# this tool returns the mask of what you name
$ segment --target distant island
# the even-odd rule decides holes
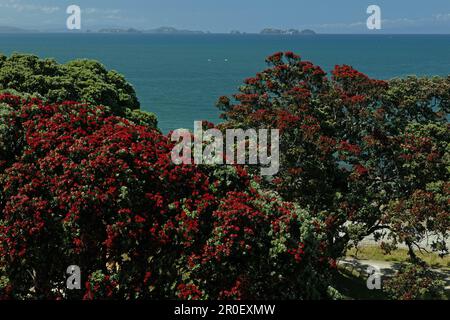
[[[78,30],[57,29],[49,30],[37,30],[23,29],[18,27],[6,26],[0,26],[0,33],[78,33],[91,33],[114,34],[158,34],[169,35],[173,34],[178,35],[203,35],[212,34],[208,31],[203,31],[183,29],[179,29],[165,26],[153,29],[141,30],[130,27],[101,27]],[[301,30],[293,29],[288,29],[286,30],[274,28],[265,28],[258,34],[265,35],[316,35],[316,32],[310,29]],[[253,34],[237,30],[231,30],[228,34],[235,35],[240,35]]]
[[[15,27],[5,26],[0,26],[0,33],[24,33],[37,32],[34,30],[28,30]]]
[[[199,31],[185,30],[181,30],[171,27],[159,27],[161,28],[146,30],[139,30],[132,28],[106,28],[98,30],[99,33],[136,33],[157,34],[207,34],[207,32]]]
[[[160,28],[144,31],[145,33],[164,34],[206,34],[210,32],[198,31],[187,30],[181,29],[181,30],[171,27],[160,27]]]
[[[245,35],[249,33],[245,32],[242,32],[238,30],[233,30],[229,32],[231,33],[229,34],[236,35]]]
[[[308,29],[303,30],[291,29],[286,30],[271,28],[264,28],[260,33],[260,34],[267,35],[316,35],[316,32],[312,30]]]
[[[132,28],[125,29],[119,28],[104,28],[97,31],[99,33],[142,33],[142,31]],[[88,32],[91,32],[89,29]]]

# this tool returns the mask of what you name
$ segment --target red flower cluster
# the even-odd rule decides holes
[[[361,153],[361,149],[358,145],[352,144],[347,141],[341,141],[341,142],[338,147],[338,150],[343,151],[350,154],[354,155],[358,155]]]
[[[197,286],[192,284],[179,284],[177,288],[179,292],[178,297],[183,300],[198,300],[202,298],[203,294],[203,292],[199,290]]]
[[[70,265],[80,265],[86,289],[78,298],[92,299],[105,298],[170,298],[195,299],[205,297],[216,298],[234,296],[236,280],[246,278],[253,279],[245,289],[249,297],[283,296],[274,283],[276,276],[289,282],[288,287],[299,298],[311,295],[299,280],[302,276],[302,268],[323,268],[314,249],[316,236],[300,226],[310,223],[308,214],[278,200],[261,194],[242,167],[227,167],[220,170],[186,165],[174,165],[169,157],[174,143],[156,131],[113,115],[105,108],[69,102],[47,106],[37,99],[24,103],[12,96],[0,96],[0,103],[10,104],[15,110],[11,117],[20,126],[23,137],[22,153],[0,175],[0,261],[4,265],[9,282],[7,294],[13,297],[63,298],[65,294],[64,270]],[[307,237],[310,249],[298,267],[289,267],[287,248],[297,247]],[[298,216],[296,229],[273,233],[272,222],[294,215]],[[316,295],[325,294],[326,284],[322,277],[317,279]],[[270,276],[269,270],[278,272],[273,280],[261,280]],[[288,237],[292,243],[287,246],[280,242]],[[268,261],[276,262],[278,269],[268,265]],[[29,270],[34,270],[36,277],[29,277]],[[273,249],[277,240],[281,248]],[[0,295],[7,291],[0,288]],[[286,236],[291,231],[295,236]]]

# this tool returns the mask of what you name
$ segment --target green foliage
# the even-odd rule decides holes
[[[343,254],[349,242],[358,242],[368,235],[376,233],[378,239],[387,234],[397,242],[406,243],[412,249],[429,232],[439,237],[434,249],[446,254],[445,241],[449,235],[449,209],[448,205],[450,141],[448,118],[450,107],[450,78],[422,78],[412,77],[387,81],[372,79],[347,65],[334,67],[331,78],[320,68],[290,52],[271,55],[267,60],[269,67],[252,78],[247,78],[232,99],[225,97],[220,98],[218,105],[225,120],[222,128],[270,128],[279,129],[281,134],[280,141],[281,167],[278,175],[266,183],[266,187],[278,191],[285,199],[310,208],[329,227],[329,240],[332,258]]]
[[[386,237],[395,245],[399,243],[406,243],[412,250],[412,247],[420,248],[420,243],[428,239],[432,248],[443,256],[449,253],[446,242],[450,235],[450,192],[449,172],[450,166],[450,133],[448,124],[440,123],[421,124],[412,122],[398,138],[397,148],[393,149],[398,176],[396,183],[399,187],[396,197],[389,201],[381,220],[391,228]],[[412,258],[416,258],[414,252],[410,250]],[[386,246],[387,250],[393,246]]]
[[[398,300],[420,300],[441,299],[445,299],[445,289],[444,291],[445,282],[439,279],[439,275],[423,266],[414,264],[403,264],[397,274],[383,283],[383,289],[391,299]]]
[[[14,104],[1,103],[0,106],[0,173],[6,166],[6,165],[15,159],[16,155],[20,153],[22,145],[24,138],[21,130],[21,126],[16,122]],[[0,200],[1,198],[1,192],[0,194]]]
[[[124,117],[136,124],[139,125],[147,126],[153,128],[157,128],[158,122],[157,117],[152,113],[141,110],[133,110],[127,109],[125,113]]]
[[[436,112],[440,112],[443,114],[448,114],[450,110],[450,77],[433,77],[431,78],[410,76],[402,79],[394,79],[389,81],[390,86],[384,97],[387,103],[395,107],[390,111],[396,115],[390,120],[398,120],[391,123],[394,126],[400,125],[400,128],[404,127],[405,123],[412,121],[422,122],[426,120],[436,121]]]
[[[85,102],[97,105],[104,105],[110,107],[116,114],[123,115],[126,109],[138,110],[140,106],[133,87],[116,71],[109,71],[99,62],[91,60],[77,60],[62,64],[58,64],[54,59],[40,59],[36,56],[23,54],[14,54],[9,57],[0,56],[0,90],[7,90],[12,89],[31,96],[43,99],[50,103],[69,101]]]

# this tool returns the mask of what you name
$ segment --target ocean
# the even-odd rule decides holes
[[[245,78],[252,76],[266,67],[265,57],[277,51],[293,51],[299,54],[305,59],[321,66],[325,71],[329,71],[337,64],[349,64],[372,77],[380,79],[387,79],[409,75],[430,76],[435,75],[446,76],[450,74],[450,35],[328,35],[306,36],[230,35],[157,35],[135,34],[0,34],[0,53],[8,55],[14,52],[31,53],[43,57],[51,57],[62,63],[76,58],[86,58],[99,60],[108,68],[117,70],[135,87],[142,109],[153,112],[158,116],[160,128],[165,132],[179,128],[192,128],[195,120],[207,120],[219,123],[219,113],[214,104],[220,96],[233,94]]]

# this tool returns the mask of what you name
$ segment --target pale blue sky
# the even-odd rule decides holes
[[[81,6],[83,28],[114,27],[130,27],[145,29],[166,26],[215,32],[228,32],[235,29],[250,32],[257,32],[266,27],[283,28],[311,28],[322,33],[362,33],[369,32],[366,27],[366,10],[368,5],[375,4],[381,6],[383,23],[381,33],[450,33],[450,0],[314,0],[177,0],[70,0],[0,0],[0,26],[10,26],[31,28],[44,30],[51,29],[64,29],[67,16],[65,12],[68,5],[75,4]]]

